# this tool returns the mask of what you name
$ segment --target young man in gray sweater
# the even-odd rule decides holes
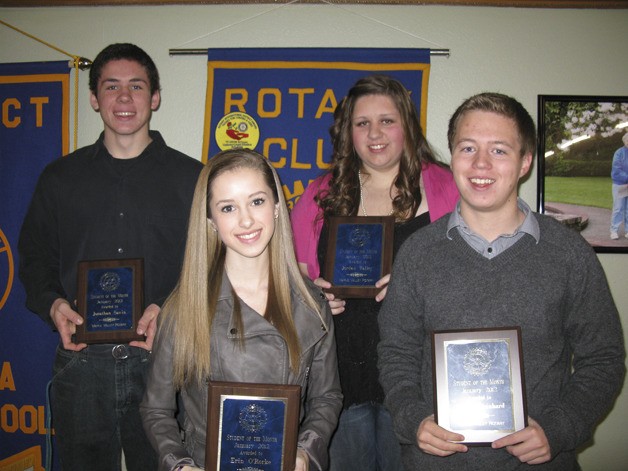
[[[625,351],[620,321],[602,267],[590,246],[578,233],[545,216],[533,213],[527,204],[518,197],[518,182],[531,168],[536,142],[534,120],[517,100],[500,94],[485,93],[468,98],[456,111],[450,120],[448,134],[452,170],[461,198],[456,211],[414,234],[402,247],[393,267],[391,281],[379,318],[381,337],[378,351],[381,382],[402,448],[404,466],[409,470],[519,470],[534,464],[537,470],[577,470],[576,449],[591,437],[595,426],[610,409],[625,376]],[[529,422],[526,427],[480,448],[464,445],[465,437],[438,425],[434,416],[431,337],[432,331],[520,326]]]

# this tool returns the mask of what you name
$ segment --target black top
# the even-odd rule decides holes
[[[158,132],[150,131],[152,141],[138,157],[129,160],[113,159],[104,145],[104,132],[95,144],[84,147],[49,164],[41,174],[22,227],[19,240],[20,278],[26,290],[28,308],[52,325],[49,313],[53,301],[61,296],[74,304],[77,294],[77,263],[81,260],[144,258],[145,305],[156,303],[160,305],[174,287],[178,279],[186,238],[188,217],[195,185],[202,166],[200,162],[168,147]]]
[[[372,297],[367,299],[346,299],[345,311],[341,314],[333,316],[334,322],[338,356],[338,365],[342,391],[344,396],[344,408],[357,404],[369,402],[383,403],[384,394],[379,382],[377,364],[377,345],[379,341],[378,315],[381,303],[376,302]],[[395,224],[393,244],[393,259],[404,241],[414,232],[430,223],[429,212],[420,215],[408,221]],[[326,221],[323,226],[318,246],[318,258],[324,274],[324,266],[325,256],[328,240],[328,226]]]

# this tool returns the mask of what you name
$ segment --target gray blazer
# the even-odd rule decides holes
[[[277,330],[261,316],[242,302],[241,308],[245,334],[244,346],[240,345],[232,313],[233,303],[230,283],[224,275],[211,335],[211,381],[222,381],[283,384],[299,384],[301,388],[301,402],[298,447],[304,449],[310,457],[310,470],[327,470],[329,440],[335,428],[342,405],[342,397],[337,368],[336,350],[331,313],[322,291],[310,283],[311,291],[320,302],[327,329],[322,323],[320,317],[293,291],[293,314],[301,348],[301,359],[298,377],[290,369],[287,345]],[[175,389],[172,382],[172,338],[159,332],[155,341],[144,399],[140,407],[143,423],[148,437],[159,456],[159,471],[170,471],[182,464],[204,467],[205,455],[208,387],[206,382],[201,386],[190,384],[181,393],[185,414],[183,440],[175,415],[177,409]]]

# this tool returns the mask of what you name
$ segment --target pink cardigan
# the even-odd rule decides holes
[[[295,205],[291,212],[291,221],[294,239],[297,262],[307,264],[309,278],[313,280],[319,277],[320,271],[317,254],[317,247],[323,224],[322,218],[316,219],[320,209],[313,199],[319,191],[328,187],[331,174],[326,173],[310,183]],[[425,164],[422,169],[422,174],[431,222],[435,221],[447,213],[453,211],[459,198],[459,194],[451,173],[448,169],[432,164]]]

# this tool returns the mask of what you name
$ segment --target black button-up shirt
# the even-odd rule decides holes
[[[20,257],[20,278],[26,289],[28,308],[52,325],[49,315],[51,304],[59,297],[66,298],[73,306],[77,295],[77,263],[81,260],[144,258],[144,295],[145,305],[162,302],[174,287],[178,279],[186,238],[188,217],[195,185],[202,166],[200,162],[168,147],[158,132],[150,131],[152,141],[138,157],[129,160],[113,159],[104,145],[102,133],[97,143],[78,150],[49,164],[40,177],[21,230],[18,249]]]

